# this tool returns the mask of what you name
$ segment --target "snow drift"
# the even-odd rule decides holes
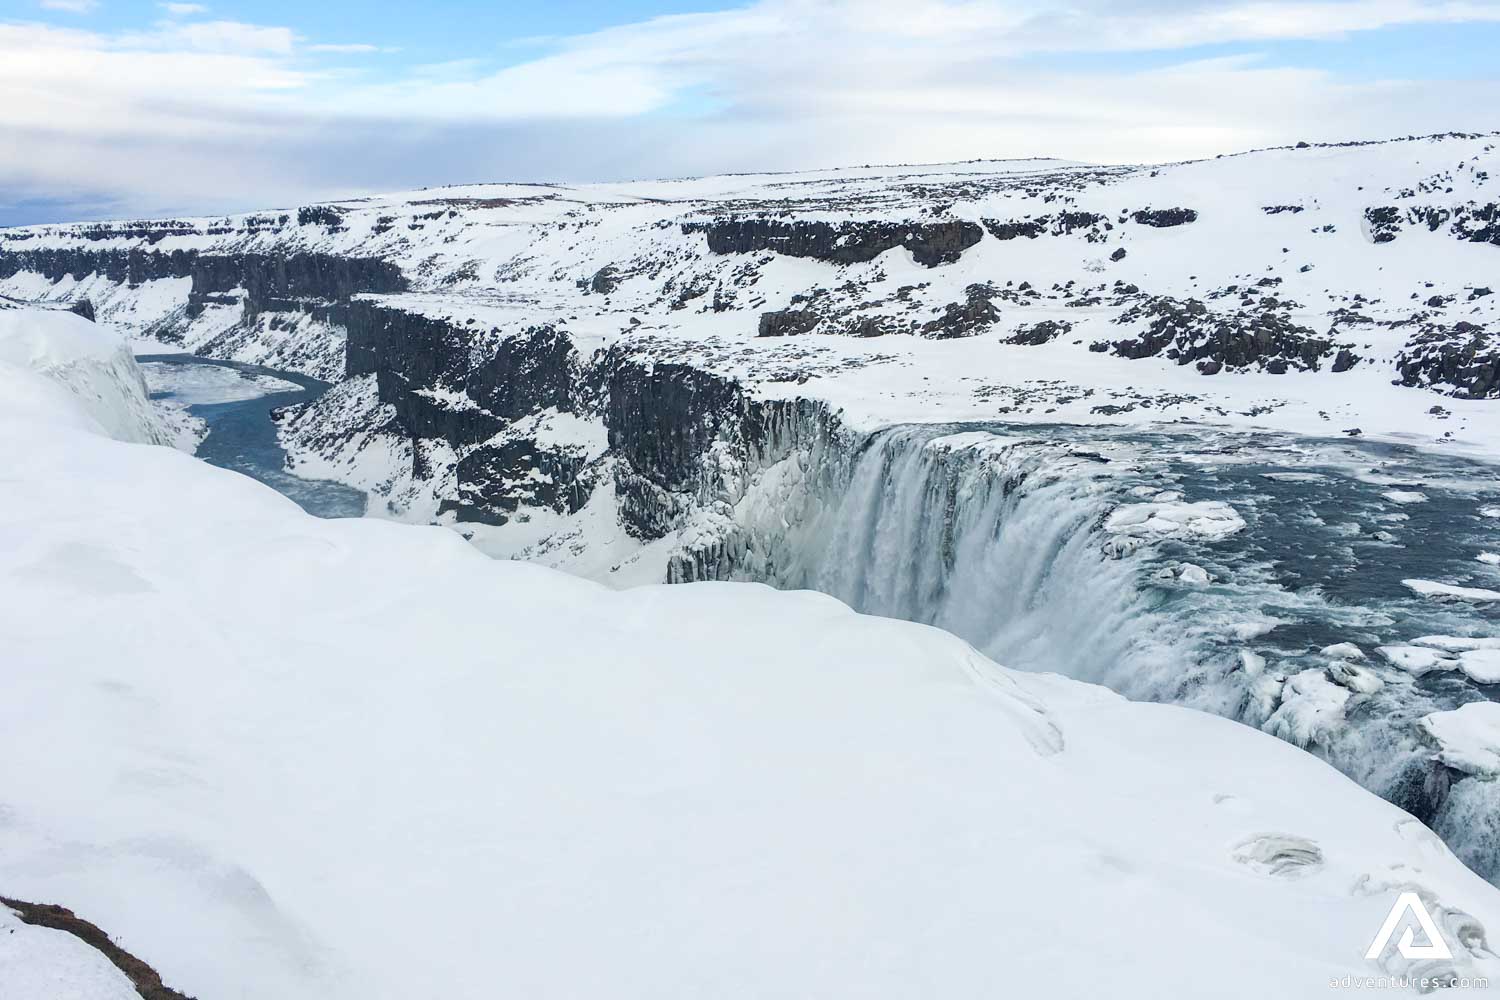
[[[1500,922],[1500,897],[1418,823],[1300,751],[1249,728],[1179,708],[1133,704],[1092,685],[1004,670],[945,632],[856,614],[829,597],[731,583],[614,591],[543,568],[489,560],[448,531],[369,520],[318,521],[267,488],[146,442],[153,435],[144,397],[123,392],[104,413],[85,387],[138,383],[82,319],[0,324],[0,447],[16,458],[0,489],[0,626],[7,648],[0,712],[0,887],[7,896],[64,904],[106,928],[179,990],[204,997],[772,996],[1159,995],[1164,981],[1216,996],[1324,996],[1333,978],[1394,973],[1500,975],[1486,932]],[[1439,922],[1455,958],[1435,964],[1361,957],[1398,892],[1417,891]],[[43,981],[54,964],[89,998],[120,996],[120,982],[34,929],[0,951],[0,983]]]

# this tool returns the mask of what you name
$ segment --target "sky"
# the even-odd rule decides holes
[[[98,218],[216,215],[449,183],[612,180],[864,164],[1045,156],[1093,162],[1167,162],[1284,143],[1500,129],[1500,0],[821,0],[616,0],[364,2],[360,0],[155,2],[148,0],[0,0],[0,226]]]

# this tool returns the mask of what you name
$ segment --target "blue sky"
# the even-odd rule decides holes
[[[5,0],[0,5],[0,128],[11,139],[0,151],[0,225],[106,216],[219,213],[425,185],[477,180],[585,180],[900,161],[1043,155],[1102,162],[1178,159],[1304,139],[1343,139],[1438,131],[1499,129],[1500,0],[1073,0],[1064,6],[1035,0],[753,0],[737,5],[640,0],[618,2],[365,4],[339,0],[310,4],[284,0],[158,3],[145,0]]]

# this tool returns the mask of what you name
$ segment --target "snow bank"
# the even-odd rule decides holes
[[[44,421],[94,429],[119,440],[158,444],[169,444],[173,437],[162,427],[148,399],[142,375],[126,342],[73,313],[51,310],[9,308],[0,311],[0,376],[7,391],[0,399],[0,418],[9,421]]]
[[[1500,977],[1483,930],[1500,926],[1500,896],[1412,819],[1304,753],[1247,727],[1175,707],[1129,703],[1091,685],[1003,670],[945,632],[856,614],[829,597],[720,583],[616,592],[538,567],[489,560],[449,532],[364,519],[317,521],[271,490],[168,449],[129,447],[66,412],[20,419],[0,414],[0,449],[16,459],[0,490],[0,627],[7,649],[0,717],[0,882],[7,896],[65,904],[106,929],[180,991],[204,997],[349,998],[911,996],[1159,996],[1165,981],[1218,997],[1326,997],[1330,979],[1392,970],[1362,957],[1399,891],[1420,891],[1452,934],[1455,972]],[[1288,725],[1315,726],[1338,694],[1299,677],[1317,703]],[[0,370],[0,400],[36,378],[11,364]],[[49,956],[24,940],[10,961],[34,972]]]

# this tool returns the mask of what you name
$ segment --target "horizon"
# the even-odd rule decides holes
[[[890,162],[813,166],[778,170],[724,171],[694,175],[621,177],[569,182],[532,179],[473,180],[378,191],[365,191],[300,203],[245,205],[226,212],[71,218],[30,222],[0,222],[0,230],[69,226],[131,221],[208,220],[238,217],[262,212],[290,210],[312,204],[344,204],[432,191],[503,186],[582,188],[597,186],[685,183],[724,177],[746,178],[807,175],[850,171],[904,169],[920,170],[962,166],[1024,162],[1057,163],[1060,169],[1085,169],[1097,167],[1164,167],[1302,148],[1347,148],[1431,140],[1454,136],[1477,138],[1500,135],[1500,130],[1456,131],[1360,138],[1311,138],[1288,143],[1183,159],[1103,162],[1088,162],[1047,155],[978,158],[957,160]]]
[[[1176,162],[1293,143],[1500,129],[1500,84],[1490,56],[1500,41],[1500,0],[1088,0],[1062,11],[1028,0],[759,0],[745,4],[576,0],[546,9],[446,0],[419,9],[367,10],[336,1],[311,11],[288,2],[156,3],[139,0],[10,0],[0,18],[0,122],[13,138],[0,160],[0,226],[171,216],[209,216],[495,178],[568,184],[815,170],[870,163],[936,163],[1047,157],[1099,164]]]

